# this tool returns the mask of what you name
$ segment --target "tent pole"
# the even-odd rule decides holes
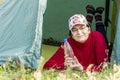
[[[105,23],[104,21],[106,28],[106,35],[107,33],[108,22],[110,22],[109,17],[109,12],[110,0],[106,0],[105,11]]]

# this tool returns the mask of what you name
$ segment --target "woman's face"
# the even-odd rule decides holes
[[[81,25],[77,24],[79,25],[75,25],[71,30],[72,37],[74,40],[78,42],[83,43],[88,39],[90,33],[91,31],[89,26],[88,28],[85,24],[85,26]]]

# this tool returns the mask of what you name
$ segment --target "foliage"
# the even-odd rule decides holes
[[[61,71],[57,71],[53,69],[43,71],[43,74],[41,75],[43,75],[41,79],[42,80],[114,80],[113,77],[113,73],[114,75],[113,71],[112,66],[111,68],[107,68],[105,69],[101,72],[95,72],[85,71],[87,72],[74,71],[68,68],[67,70]],[[115,80],[117,80],[116,78]]]
[[[23,64],[21,62],[18,66],[18,63],[14,62],[13,61],[11,65],[11,61],[9,59],[4,65],[0,66],[0,80],[6,80],[7,77],[7,80],[120,80],[120,66],[116,65],[117,64],[112,65],[111,64],[109,68],[107,65],[106,69],[105,69],[101,72],[92,72],[92,73],[88,71],[84,72],[76,71],[74,71],[68,68],[67,70],[59,71],[57,71],[53,69],[47,70],[43,70],[40,68],[42,66],[39,66],[39,68],[36,70],[35,71],[29,68],[25,69],[27,68],[24,68]],[[42,64],[41,61],[40,64]]]
[[[7,62],[4,64],[0,66],[0,80],[29,80],[34,79],[33,73],[34,73],[32,69],[29,68],[25,69],[23,64],[21,63],[19,64],[11,59],[10,57]]]

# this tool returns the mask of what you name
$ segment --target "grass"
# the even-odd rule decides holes
[[[37,70],[31,70],[30,68],[26,69],[24,68],[23,64],[17,65],[16,63],[10,64],[9,62],[11,61],[10,58],[4,66],[0,66],[0,80],[120,80],[120,66],[114,65],[116,64],[111,65],[111,67],[110,68],[106,67],[106,69],[99,73],[97,72],[90,73],[89,71],[84,72],[74,71],[68,68],[67,70],[61,71],[56,71],[53,69],[49,70],[45,70],[43,71],[42,69],[43,65],[53,54],[57,49],[59,47],[47,45],[43,45],[42,48],[42,53],[43,61],[40,62],[40,64],[41,64]]]
[[[43,62],[40,64],[42,64],[41,67],[42,68],[44,63],[54,54],[58,47],[57,46],[45,45],[46,44],[42,45],[42,52]]]
[[[46,45],[42,45],[42,56],[46,59],[43,61],[46,61],[54,54],[58,47],[56,46]]]

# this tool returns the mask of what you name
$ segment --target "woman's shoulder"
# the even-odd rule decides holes
[[[91,32],[94,34],[102,34],[98,31],[94,30],[94,31]]]
[[[96,37],[99,37],[103,35],[98,31],[92,31],[91,34]]]
[[[102,34],[103,33],[101,33],[98,31],[92,31],[91,34],[95,39],[100,39],[98,40],[103,39],[104,39],[104,38]]]

